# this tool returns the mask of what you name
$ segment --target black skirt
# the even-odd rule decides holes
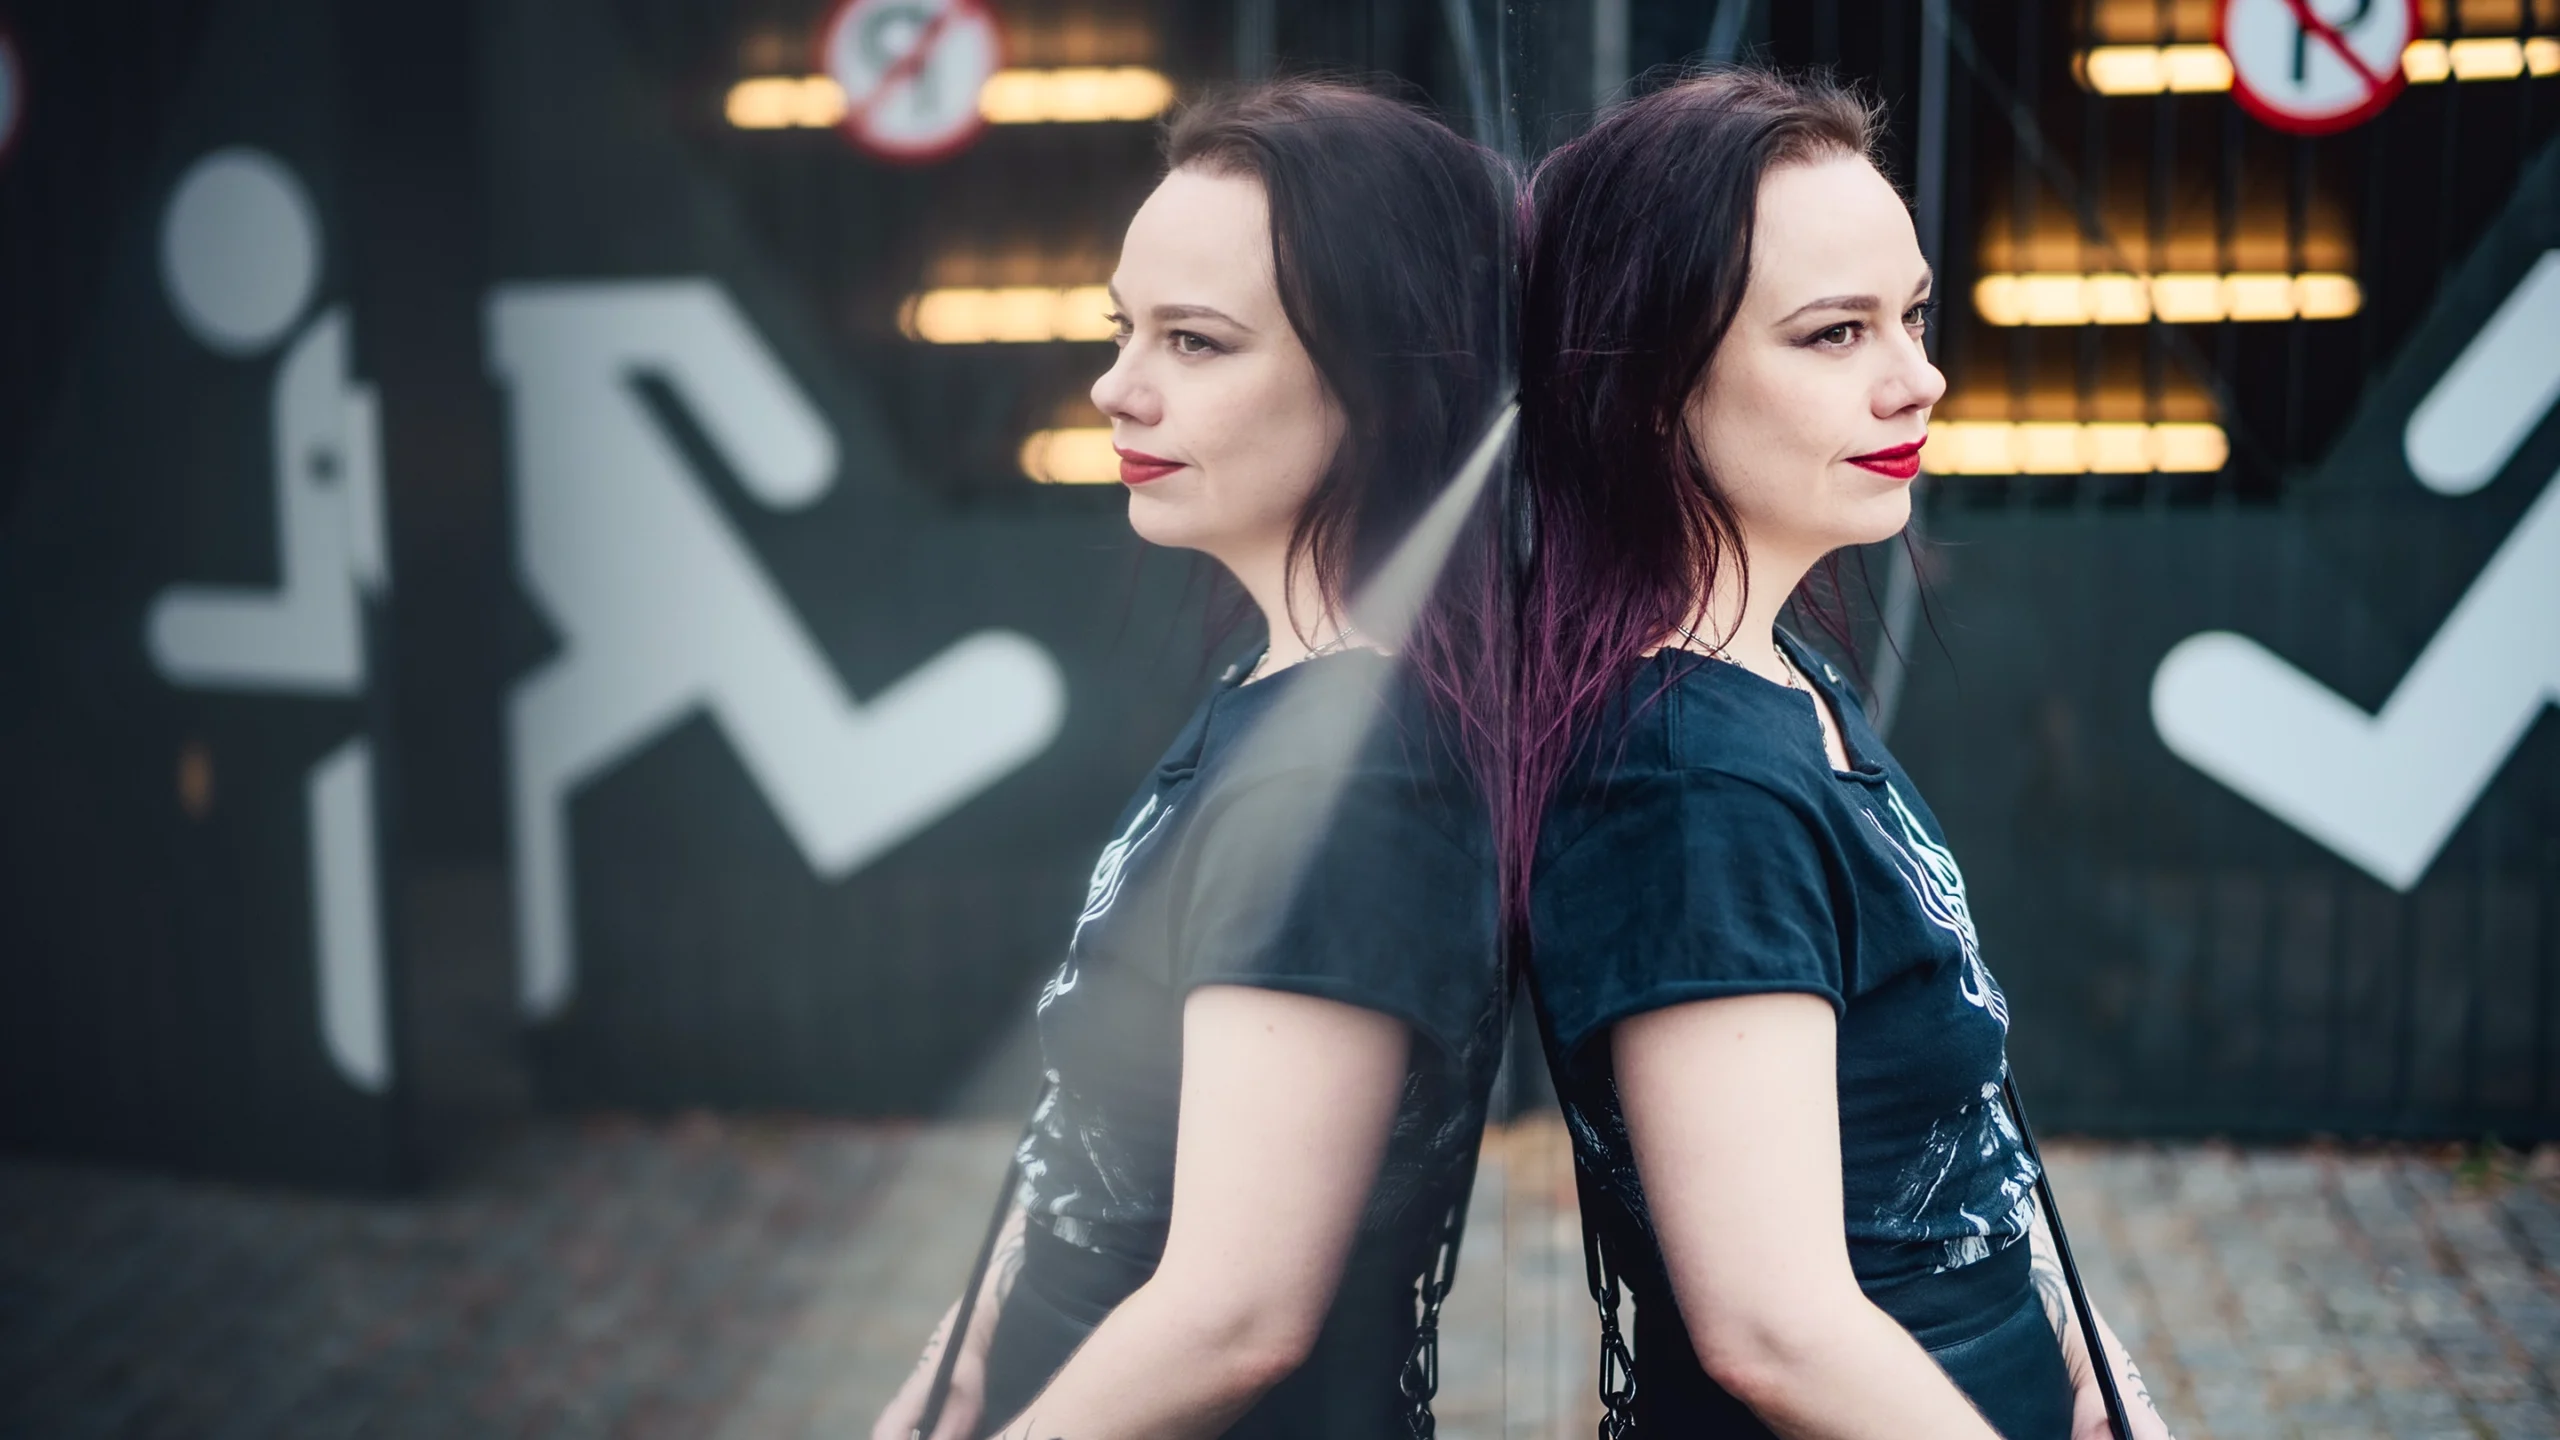
[[[1378,1253],[1380,1246],[1356,1248],[1327,1321],[1307,1362],[1268,1393],[1225,1434],[1232,1440],[1301,1440],[1312,1435],[1356,1440],[1407,1440],[1411,1433],[1400,1379],[1415,1336],[1414,1284],[1420,1267]],[[1026,1229],[1023,1270],[998,1319],[990,1346],[983,1431],[990,1433],[1016,1419],[1110,1313],[1151,1276],[1155,1262],[1068,1244],[1036,1224]]]

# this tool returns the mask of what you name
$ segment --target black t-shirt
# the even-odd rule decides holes
[[[1845,1229],[1852,1266],[1865,1293],[1930,1345],[1969,1337],[2007,1314],[2024,1288],[2035,1169],[2002,1098],[2008,1003],[1982,959],[1963,877],[1932,814],[1825,660],[1783,636],[1804,675],[1830,695],[1854,769],[1831,769],[1811,697],[1723,662],[1671,650],[1647,659],[1546,813],[1532,904],[1532,974],[1552,1067],[1576,1147],[1600,1190],[1594,1224],[1638,1307],[1637,1392],[1693,1389],[1703,1378],[1678,1322],[1618,1101],[1607,1031],[1619,1020],[1692,999],[1791,991],[1824,997],[1838,1013],[1837,1074]]]
[[[1401,1104],[1351,1264],[1418,1278],[1435,1250],[1444,1217],[1470,1175],[1506,1018],[1489,834],[1478,793],[1408,670],[1371,651],[1353,650],[1305,661],[1249,686],[1222,679],[1121,814],[1097,863],[1063,961],[1039,998],[1039,1029],[1051,1088],[1020,1150],[1027,1221],[1078,1247],[1151,1264],[1160,1256],[1171,1209],[1184,997],[1196,985],[1224,982],[1325,997],[1399,1017],[1414,1035]],[[1412,1330],[1410,1286],[1346,1285],[1344,1294],[1402,1294],[1404,1331]]]

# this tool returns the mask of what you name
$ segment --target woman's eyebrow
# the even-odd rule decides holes
[[[1853,312],[1867,312],[1883,308],[1879,297],[1869,294],[1827,296],[1817,299],[1799,307],[1777,322],[1781,327],[1809,313],[1827,310],[1841,310]],[[1911,292],[1915,298],[1930,291],[1934,282],[1933,272],[1925,271]]]
[[[1826,310],[1843,310],[1855,312],[1872,311],[1881,308],[1881,301],[1874,295],[1844,295],[1826,297],[1805,303],[1776,323],[1783,326],[1811,312]]]
[[[1252,327],[1213,307],[1193,304],[1166,304],[1157,306],[1147,312],[1150,319],[1160,322],[1207,318],[1220,321],[1246,334],[1256,333]],[[1105,288],[1110,301],[1115,310],[1126,312],[1129,308],[1118,292],[1115,284],[1107,284]]]
[[[1213,307],[1194,304],[1167,304],[1154,307],[1149,313],[1157,321],[1171,321],[1205,319],[1217,320],[1242,332],[1253,333],[1252,327]]]

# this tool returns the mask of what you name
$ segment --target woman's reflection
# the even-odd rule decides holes
[[[1465,545],[1409,636],[1365,634],[1347,608],[1466,454],[1499,401],[1506,187],[1499,162],[1412,107],[1341,85],[1290,81],[1197,105],[1170,128],[1167,175],[1130,224],[1112,285],[1119,355],[1092,395],[1112,423],[1134,528],[1150,542],[1205,552],[1233,576],[1267,624],[1267,646],[1217,684],[1121,814],[1038,1011],[1049,1086],[1021,1150],[1017,1202],[964,1335],[936,1440],[986,1433],[1032,1436],[1401,1436],[1429,1431],[1433,1322],[1429,1305],[1462,1209],[1505,1022],[1489,835],[1473,778],[1491,621],[1483,543]],[[941,1337],[874,1429],[875,1440],[905,1440],[925,1410]],[[1311,746],[1292,727],[1362,726],[1355,748]],[[1281,700],[1319,679],[1346,703],[1313,711]]]

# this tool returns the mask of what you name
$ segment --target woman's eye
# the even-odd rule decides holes
[[[1112,327],[1111,339],[1115,345],[1125,346],[1131,337],[1132,329],[1131,323],[1126,315],[1116,311],[1106,313],[1105,318]]]
[[[1936,301],[1932,299],[1917,302],[1905,313],[1904,324],[1915,329],[1925,326],[1936,308]]]
[[[1852,321],[1835,325],[1814,333],[1809,339],[1813,344],[1837,347],[1852,344],[1861,328],[1859,322]]]
[[[1173,331],[1169,338],[1173,348],[1180,354],[1194,356],[1217,353],[1220,347],[1197,332]]]

